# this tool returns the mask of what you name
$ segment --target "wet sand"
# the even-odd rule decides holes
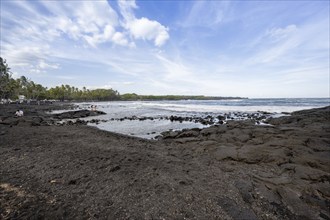
[[[212,126],[201,130],[195,129],[178,132],[169,132],[159,140],[147,140],[104,131],[78,123],[61,125],[56,122],[63,117],[49,116],[43,112],[53,109],[71,109],[70,105],[24,106],[25,117],[18,118],[12,117],[18,107],[14,105],[0,105],[0,218],[9,219],[173,219],[330,219],[330,107],[296,112],[290,116],[269,120],[270,126],[258,126],[252,121],[230,121],[225,125]],[[85,116],[92,114],[85,111]]]

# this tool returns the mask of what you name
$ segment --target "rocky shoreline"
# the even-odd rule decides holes
[[[181,116],[173,115],[169,116],[149,117],[137,117],[137,116],[117,118],[112,118],[109,120],[104,120],[101,122],[116,121],[123,121],[127,120],[132,121],[136,120],[140,121],[151,120],[168,120],[172,122],[190,122],[199,123],[203,125],[208,125],[223,124],[227,122],[227,121],[236,120],[248,120],[246,119],[254,120],[258,125],[273,114],[266,112],[246,113],[240,112],[230,112],[228,113],[227,113],[215,115],[197,116],[198,115],[190,116]]]
[[[23,124],[33,126],[40,126],[63,125],[78,125],[87,124],[88,121],[81,120],[80,118],[84,118],[94,116],[102,115],[107,114],[101,111],[91,111],[86,109],[84,110],[75,110],[76,106],[69,104],[59,106],[54,104],[54,108],[50,107],[51,108],[43,108],[43,106],[39,109],[40,106],[37,106],[38,110],[35,109],[30,111],[27,107],[29,105],[22,105],[18,104],[14,108],[9,105],[5,106],[9,109],[4,110],[0,114],[0,124],[12,126],[21,125]],[[23,109],[27,109],[25,112],[24,117],[19,117],[15,116],[15,112],[14,109]],[[62,113],[53,114],[47,113],[53,110],[57,110],[58,108],[61,110],[66,109],[71,111],[66,111]],[[74,121],[61,121],[65,119],[77,119]],[[32,105],[31,108],[36,107]],[[92,122],[98,122],[96,121],[92,121]]]
[[[174,115],[168,116],[148,117],[144,116],[140,117],[135,116],[118,118],[102,119],[95,118],[91,119],[87,118],[90,117],[107,114],[101,111],[92,111],[88,109],[82,109],[77,106],[71,105],[65,105],[65,108],[71,111],[65,111],[61,113],[57,113],[53,114],[50,110],[47,115],[45,112],[31,111],[23,118],[13,116],[14,112],[10,111],[7,115],[0,116],[0,123],[3,124],[12,126],[21,123],[25,123],[32,126],[44,126],[57,125],[61,126],[70,125],[87,125],[105,123],[115,121],[119,122],[128,121],[144,121],[148,120],[153,121],[166,121],[183,123],[184,122],[188,122],[202,125],[206,127],[216,125],[223,125],[232,121],[244,121],[248,120],[257,124],[267,125],[273,114],[266,112],[245,113],[243,112],[232,112],[215,115],[214,114],[186,116],[180,116]],[[168,134],[172,135],[181,131],[169,131],[165,131],[157,135],[156,131],[151,131],[146,135],[156,134],[150,138],[159,139],[166,139]]]
[[[34,106],[19,106],[24,109],[25,116],[19,118],[13,117],[18,106],[10,106],[0,105],[0,216],[4,219],[57,218],[82,219],[259,219],[330,219],[330,169],[330,107],[293,112],[290,116],[275,118],[267,118],[265,112],[255,116],[250,115],[248,120],[236,121],[218,117],[186,118],[178,116],[168,117],[161,120],[186,121],[195,121],[209,123],[207,128],[165,132],[156,140],[147,140],[104,131],[84,125],[91,121],[86,118],[104,113],[85,110],[73,111],[50,115],[45,112],[52,110],[61,109],[75,110],[73,105]],[[159,118],[146,118],[130,117],[121,120],[154,120]],[[268,126],[256,126],[257,121],[268,122]],[[62,122],[67,119],[75,119],[75,122]]]

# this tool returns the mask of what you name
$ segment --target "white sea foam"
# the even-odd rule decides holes
[[[234,112],[232,111],[241,112],[253,112],[262,111],[274,113],[289,112],[297,111],[307,109],[313,108],[316,106],[275,106],[277,105],[271,106],[250,106],[228,105],[217,105],[197,104],[187,103],[183,104],[167,103],[158,103],[143,102],[139,103],[131,103],[126,107],[130,107],[130,105],[137,105],[142,108],[142,107],[163,110],[175,111],[180,112],[197,112],[201,113],[206,112],[218,113],[227,112]]]

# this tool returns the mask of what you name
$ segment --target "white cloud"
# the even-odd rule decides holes
[[[160,63],[165,71],[164,72],[165,74],[164,79],[166,80],[173,81],[171,80],[180,81],[186,81],[190,79],[188,78],[191,78],[193,73],[192,72],[188,67],[183,64],[178,60],[172,61],[174,60],[170,60],[159,54],[155,54],[155,55],[160,62]]]
[[[128,44],[128,40],[125,34],[117,31],[120,35],[120,41],[117,36],[113,37],[119,24],[118,21],[118,16],[116,12],[111,8],[107,1],[99,1],[95,2],[89,1],[84,1],[82,2],[74,2],[64,3],[62,7],[65,7],[68,13],[64,15],[62,14],[58,17],[55,18],[58,29],[67,34],[74,40],[84,39],[90,46],[95,47],[102,43],[111,42],[118,45],[127,46]],[[51,2],[46,4],[52,4]]]
[[[230,2],[231,1],[195,1],[189,11],[187,15],[180,21],[180,25],[184,27],[192,27],[196,26],[212,28],[222,23],[225,18],[225,13],[229,10]]]
[[[108,3],[106,0],[100,1],[86,1],[78,2],[72,1],[59,3],[50,1],[42,2],[49,10],[57,16],[49,18],[49,23],[55,24],[54,28],[69,36],[72,40],[85,40],[90,46],[95,47],[102,43],[111,42],[118,45],[125,46],[134,47],[135,43],[127,37],[131,35],[134,39],[153,40],[156,47],[157,46],[162,46],[169,38],[168,29],[156,21],[150,20],[146,18],[137,19],[134,14],[133,10],[137,8],[135,1],[127,1],[119,0],[118,3],[120,10],[120,12],[124,19],[124,21],[120,21],[118,14],[114,10]],[[122,26],[126,29],[124,31],[120,30]]]
[[[128,81],[126,82],[116,81],[112,81],[107,84],[99,86],[86,86],[86,88],[91,89],[115,89],[116,87],[120,87],[124,86],[125,87],[129,87],[135,84],[136,83]]]
[[[157,21],[153,21],[143,17],[144,18],[138,19],[136,19],[129,23],[129,29],[134,38],[138,39],[149,40],[154,40],[154,44],[157,46],[162,46],[169,38],[168,29],[169,31],[169,29],[163,26],[158,22]]]
[[[124,18],[123,25],[135,39],[152,40],[154,41],[154,45],[159,47],[165,44],[170,37],[168,33],[170,28],[164,26],[158,22],[144,17],[140,18],[136,18],[132,10],[137,8],[134,0],[131,1],[119,0],[118,3],[121,13]]]
[[[137,8],[135,1],[117,1],[120,8],[120,12],[124,19],[122,22],[116,11],[110,6],[106,0],[101,0],[97,1],[60,1],[62,2],[46,1],[24,2],[18,1],[7,3],[17,8],[20,13],[19,17],[15,14],[10,13],[6,11],[1,17],[4,23],[8,22],[18,24],[11,27],[11,31],[6,39],[14,44],[23,39],[29,45],[34,44],[30,42],[38,42],[43,41],[42,44],[48,44],[60,40],[61,35],[66,36],[78,43],[88,45],[95,48],[100,44],[105,43],[110,43],[122,46],[135,47],[134,39],[152,40],[156,46],[162,46],[169,38],[168,29],[156,21],[150,20],[146,18],[138,19],[135,16],[133,10]],[[47,9],[49,13],[41,14],[33,4],[40,5]]]
[[[129,44],[129,43],[124,34],[120,32],[116,32],[112,37],[113,42],[119,45],[126,46]]]
[[[323,64],[328,63],[329,57],[329,19],[317,18],[303,22],[299,25],[291,24],[284,26],[269,28],[257,36],[255,41],[251,40],[252,44],[248,45],[250,56],[243,64],[250,65],[269,65],[273,68],[276,66],[284,68],[288,66],[312,66],[319,65],[323,66]],[[318,59],[318,63],[314,63],[317,61]]]
[[[123,16],[125,21],[130,21],[135,20],[135,16],[133,10],[138,8],[136,4],[135,0],[118,0],[118,7],[119,5],[121,15]]]
[[[59,18],[55,18],[54,20],[57,25],[56,29],[57,29],[68,35],[71,38],[77,40],[81,37],[81,31],[80,31],[78,26],[69,18],[65,17],[57,17]]]
[[[263,33],[261,37],[258,38],[257,43],[253,41],[253,45],[259,50],[255,53],[247,60],[246,64],[250,65],[261,64],[274,63],[279,60],[283,59],[283,57],[297,50],[301,44],[305,41],[306,36],[299,36],[305,31],[293,24],[292,24],[282,28],[272,28],[271,30],[267,30]]]
[[[272,29],[267,31],[266,34],[267,35],[271,37],[274,41],[278,41],[289,37],[291,35],[295,33],[298,29],[296,25],[292,24],[284,28],[272,28]]]
[[[48,70],[55,70],[60,68],[60,65],[55,63],[48,63],[44,61],[46,60],[41,59],[36,63],[30,64],[29,67],[28,71],[31,73],[41,74],[45,74]]]
[[[3,45],[3,52],[6,56],[6,58],[11,64],[11,66],[23,66],[23,64],[26,64],[26,66],[30,65],[30,64],[49,56],[50,55],[49,50],[49,46],[45,45],[38,45],[40,46],[34,45],[29,46],[23,45],[21,45],[18,41],[18,45],[14,45],[10,44]]]
[[[37,66],[38,68],[43,69],[57,69],[59,68],[59,64],[51,64],[47,63],[43,60],[40,60],[38,65]]]
[[[103,47],[101,44],[117,45],[132,48],[136,47],[134,40],[138,39],[153,40],[156,46],[162,46],[168,38],[167,29],[156,21],[152,21],[145,18],[141,19],[142,23],[133,35],[129,30],[125,28],[116,11],[110,6],[106,0],[98,1],[63,1],[59,2],[49,1],[35,1],[31,2],[23,1],[8,1],[1,10],[1,19],[2,23],[1,28],[1,53],[8,61],[15,71],[21,74],[38,73],[44,73],[48,70],[54,69],[60,67],[52,61],[61,58],[91,61],[99,48]],[[123,49],[123,56],[116,56],[107,57],[111,51],[104,51],[104,55],[93,60],[98,63],[103,63],[110,66],[115,69],[120,73],[132,75],[142,71],[138,64],[133,68],[127,68],[127,62],[124,62],[115,60],[119,57],[122,59],[127,56],[127,50]],[[133,10],[137,8],[134,0],[120,4],[127,4],[127,9],[126,18],[132,17],[136,21],[141,21],[135,18]],[[38,11],[39,6],[44,8],[43,12]],[[141,51],[135,51],[134,54],[141,54]],[[120,49],[115,51],[117,55],[120,53]],[[6,10],[13,7],[16,10]],[[145,26],[143,21],[148,21]],[[150,29],[145,33],[146,28]]]

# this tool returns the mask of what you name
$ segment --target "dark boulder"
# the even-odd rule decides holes
[[[83,110],[79,110],[77,111],[71,111],[58,114],[56,114],[52,117],[59,119],[71,119],[82,118],[86,117],[102,115],[107,114],[101,111],[95,111]]]

